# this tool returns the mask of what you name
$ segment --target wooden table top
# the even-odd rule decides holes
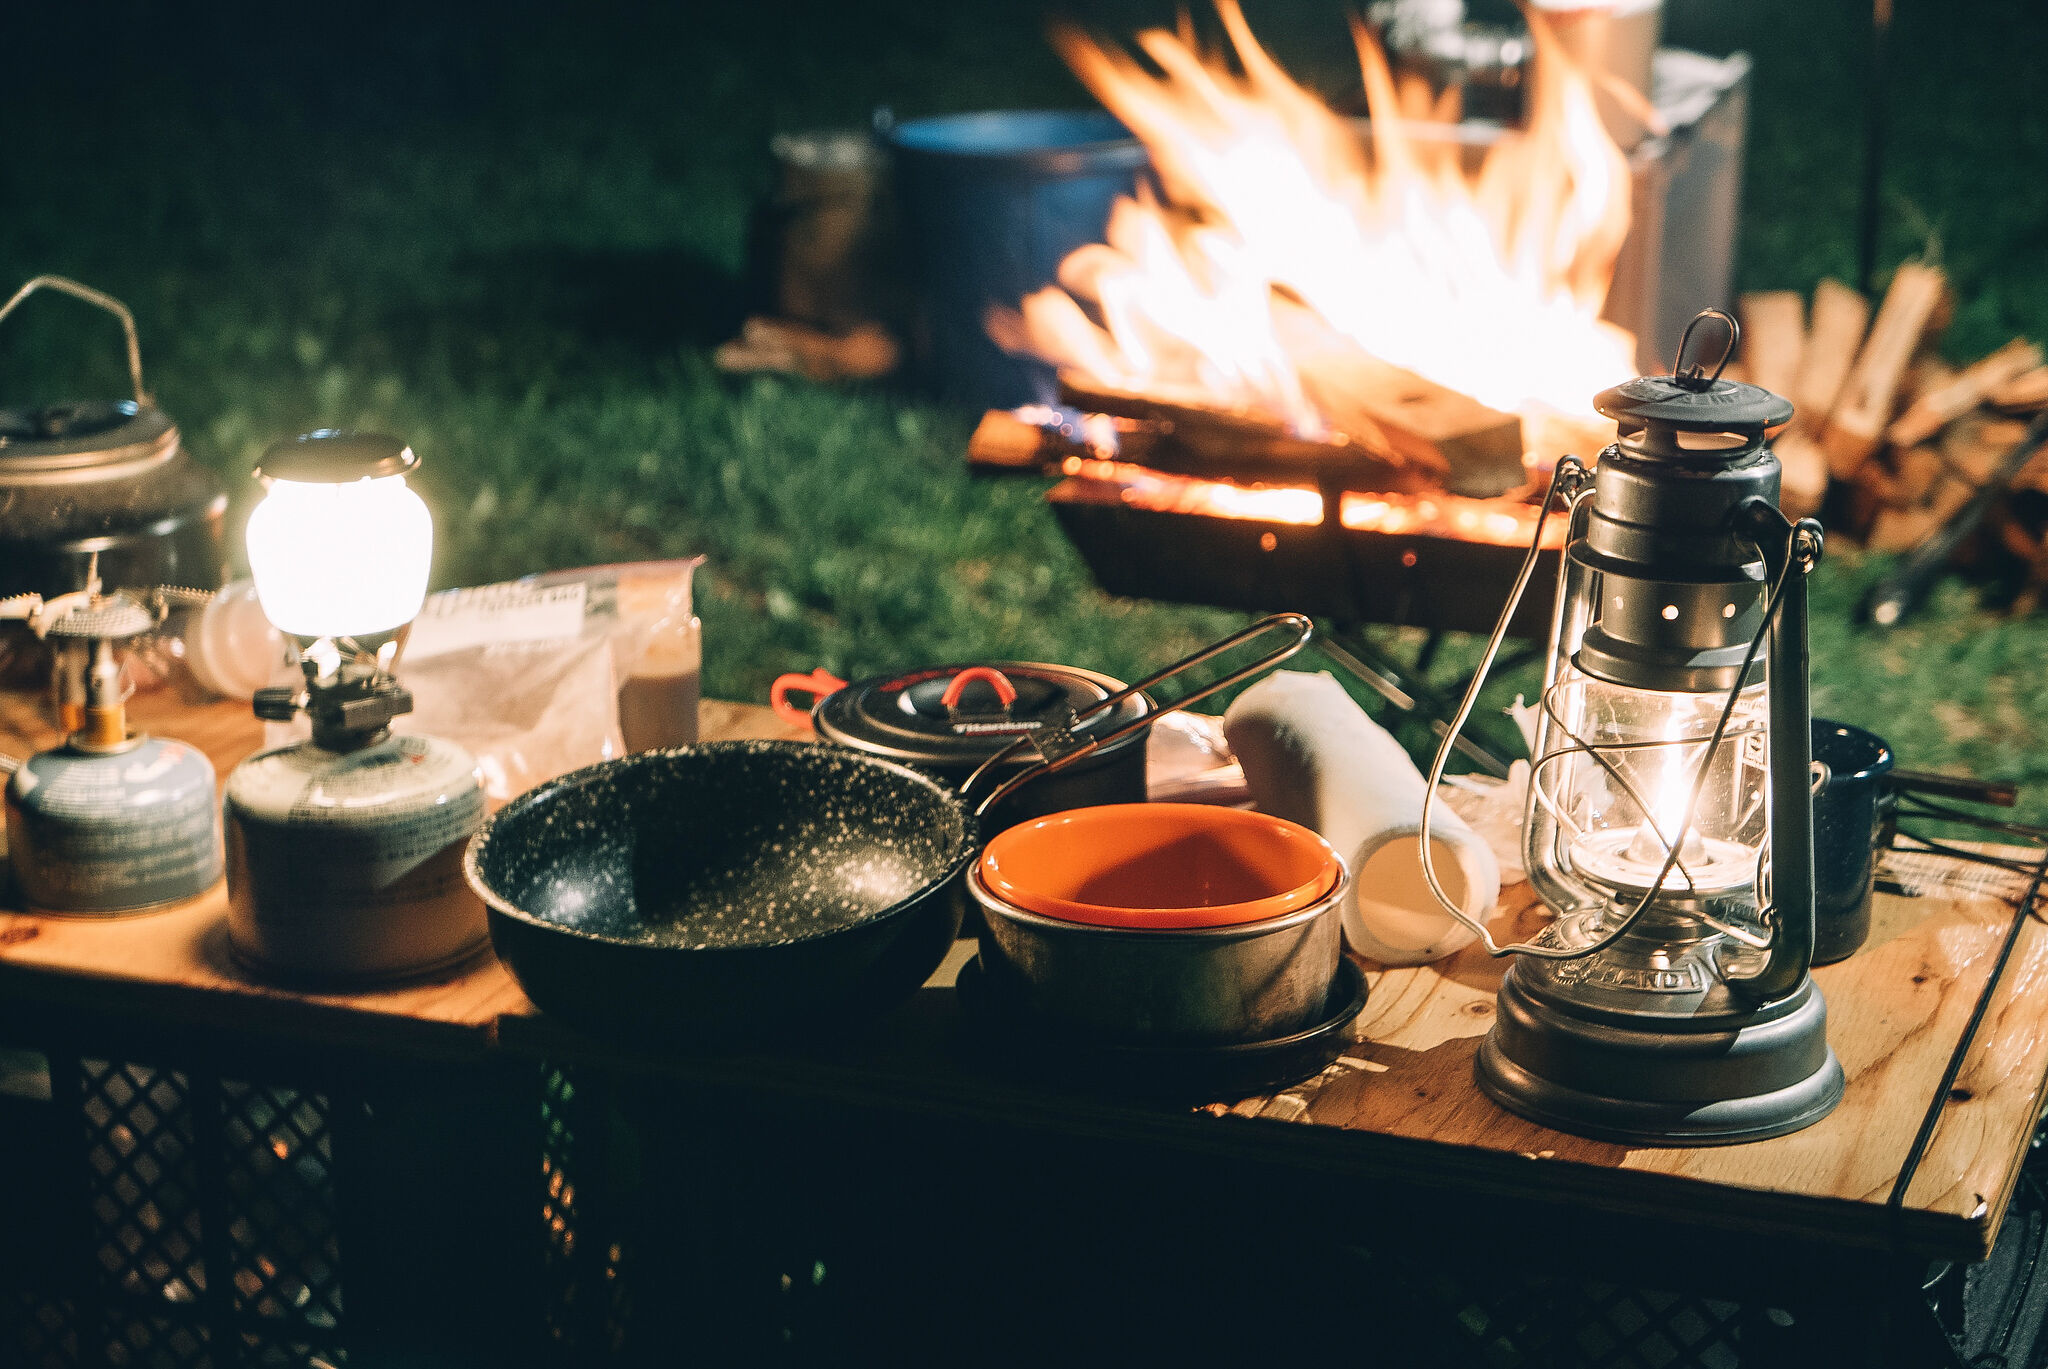
[[[80,1005],[116,1003],[187,1022],[436,1055],[510,1049],[806,1097],[833,1097],[964,1116],[1032,1116],[1034,1126],[1101,1128],[1229,1153],[1296,1154],[1304,1163],[1397,1177],[1404,1171],[1502,1193],[1538,1186],[1613,1213],[1950,1258],[1983,1258],[2002,1218],[2048,1089],[2048,926],[2029,918],[1902,1204],[1887,1201],[2013,917],[2013,902],[1992,890],[1943,887],[1916,898],[1879,894],[1866,949],[1815,974],[1830,1006],[1829,1035],[1849,1079],[1844,1101],[1831,1117],[1793,1136],[1725,1148],[1634,1149],[1565,1135],[1510,1116],[1480,1096],[1471,1061],[1490,1023],[1502,966],[1473,949],[1437,966],[1391,969],[1366,964],[1371,990],[1355,1046],[1319,1077],[1284,1091],[1191,1110],[1046,1091],[986,1067],[962,1028],[951,983],[973,948],[963,941],[920,994],[896,1013],[820,1044],[743,1055],[645,1054],[579,1037],[539,1014],[494,959],[433,982],[362,994],[305,994],[250,981],[224,957],[221,890],[170,911],[104,921],[0,911],[0,992]],[[138,700],[138,723],[200,745],[223,773],[260,740],[245,704],[192,704],[161,694]],[[37,701],[0,694],[0,750],[19,755],[54,740]],[[701,727],[706,738],[793,735],[765,708],[706,701]],[[1498,933],[1525,934],[1536,916],[1526,884],[1506,890],[1496,913]]]

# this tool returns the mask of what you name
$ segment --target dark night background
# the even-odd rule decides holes
[[[953,656],[1018,654],[1131,673],[1232,622],[1216,612],[1114,602],[1099,595],[1039,504],[1037,484],[969,482],[959,467],[972,416],[888,387],[832,390],[789,380],[721,378],[708,355],[742,317],[746,216],[768,184],[774,131],[864,122],[878,104],[903,113],[1086,102],[1045,43],[1043,5],[878,0],[865,4],[154,5],[15,6],[0,161],[0,289],[44,270],[72,275],[124,298],[138,315],[150,385],[200,458],[227,473],[246,507],[245,470],[268,441],[319,424],[375,425],[413,438],[439,525],[438,584],[466,583],[579,562],[706,551],[707,688],[755,700],[781,669],[875,670]],[[1945,350],[1968,360],[2020,333],[2048,341],[2048,106],[2038,85],[2048,11],[2038,0],[1898,1],[1882,272],[1935,239],[1959,297]],[[1756,58],[1739,281],[1742,288],[1809,288],[1825,274],[1851,279],[1867,4],[1667,0],[1667,42]],[[1972,587],[1952,584],[1916,627],[1880,640],[1850,630],[1844,611],[1875,566],[1845,553],[1823,571],[1815,648],[1821,707],[1886,728],[1909,763],[2048,778],[2048,697],[2034,687],[2048,631],[1980,610]],[[0,331],[0,403],[119,393],[113,330],[67,302],[39,302]],[[1247,17],[1283,63],[1332,99],[1356,90],[1341,4],[1250,0]],[[1078,0],[1065,13],[1104,36],[1173,20],[1168,4]]]

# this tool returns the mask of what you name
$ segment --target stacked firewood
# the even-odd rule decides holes
[[[1741,298],[1742,364],[1747,379],[1793,400],[1796,416],[1774,443],[1784,468],[1782,504],[1794,517],[1825,511],[1830,534],[1846,533],[1876,550],[1909,552],[1949,524],[1999,472],[2002,461],[2026,432],[2026,418],[2048,406],[2048,369],[2040,346],[2021,338],[1958,370],[1938,359],[1936,348],[1953,306],[1944,272],[1934,265],[1912,260],[1900,266],[1874,315],[1866,297],[1834,280],[1823,281],[1809,302],[1795,292],[1755,292]],[[2048,458],[2019,470],[1986,528],[2048,579],[2048,530],[2024,508],[2028,497],[2048,505]]]

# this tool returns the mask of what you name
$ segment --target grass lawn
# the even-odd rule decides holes
[[[439,524],[438,584],[468,583],[583,562],[703,552],[708,691],[759,700],[773,674],[820,665],[848,674],[974,654],[1062,659],[1130,677],[1237,622],[1222,612],[1111,600],[1095,590],[1029,483],[970,481],[960,461],[973,416],[901,393],[720,377],[707,356],[739,319],[745,218],[768,178],[766,141],[778,129],[860,122],[876,104],[904,113],[1084,102],[1043,41],[1040,7],[989,0],[740,6],[533,5],[419,9],[386,0],[291,17],[275,7],[40,7],[22,46],[91,58],[18,64],[0,175],[0,288],[43,270],[70,274],[120,295],[137,310],[151,386],[201,458],[238,479],[268,441],[317,425],[361,425],[409,435]],[[2032,59],[2048,42],[2048,11],[2028,0],[1900,1],[1894,124],[1888,264],[1936,233],[1961,297],[1949,347],[1970,358],[2019,333],[2048,340],[2048,114]],[[1953,583],[1911,627],[1880,637],[1849,628],[1846,609],[1878,565],[1840,555],[1820,572],[1814,643],[1819,708],[1890,735],[1906,763],[2021,779],[2029,815],[2048,819],[2048,693],[2036,686],[2048,625],[2001,618]],[[1667,32],[1679,42],[1757,57],[1741,267],[1744,287],[1799,287],[1853,271],[1860,7],[1668,0]],[[114,334],[65,304],[43,304],[0,335],[0,403],[120,392]],[[1347,77],[1341,4],[1250,2],[1250,18],[1282,58],[1335,94]],[[1080,0],[1067,11],[1107,34],[1171,19],[1170,6]]]

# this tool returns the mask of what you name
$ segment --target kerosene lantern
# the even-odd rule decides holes
[[[6,785],[7,854],[23,898],[37,911],[107,915],[151,910],[198,896],[222,877],[222,846],[214,770],[204,754],[188,744],[130,729],[126,706],[129,688],[115,647],[158,626],[170,606],[204,604],[209,593],[185,588],[104,591],[97,556],[88,554],[85,588],[47,599],[33,592],[0,601],[0,619],[22,619],[62,662],[75,662],[76,696],[57,700],[67,740],[20,763]]]
[[[361,984],[427,973],[458,963],[482,948],[486,935],[483,908],[460,874],[460,853],[483,816],[484,798],[477,764],[467,751],[442,739],[391,733],[390,722],[412,708],[412,697],[392,672],[405,632],[423,603],[431,563],[432,516],[406,480],[419,461],[406,442],[378,435],[322,430],[270,447],[255,475],[267,492],[250,516],[245,540],[258,598],[271,623],[299,644],[303,685],[259,690],[254,711],[269,721],[309,718],[311,739],[256,754],[232,772],[225,789],[231,946],[239,959],[260,972],[298,981]]]
[[[1595,403],[1620,429],[1592,471],[1570,457],[1558,464],[1545,509],[1561,501],[1570,518],[1532,760],[1524,865],[1554,920],[1529,941],[1504,946],[1469,921],[1494,956],[1514,955],[1475,1068],[1481,1089],[1508,1109],[1561,1130],[1630,1143],[1699,1145],[1745,1141],[1788,1133],[1821,1119],[1839,1102],[1845,1077],[1827,1042],[1825,1005],[1810,976],[1814,900],[1805,578],[1822,553],[1820,525],[1779,513],[1780,468],[1765,435],[1792,417],[1792,405],[1764,389],[1719,378],[1739,333],[1732,317],[1707,310],[1688,327],[1673,376],[1641,377],[1602,393]],[[1489,666],[1537,559],[1535,542],[1485,658]],[[1721,345],[1712,373],[1693,356]],[[1456,722],[1468,717],[1484,668]]]

